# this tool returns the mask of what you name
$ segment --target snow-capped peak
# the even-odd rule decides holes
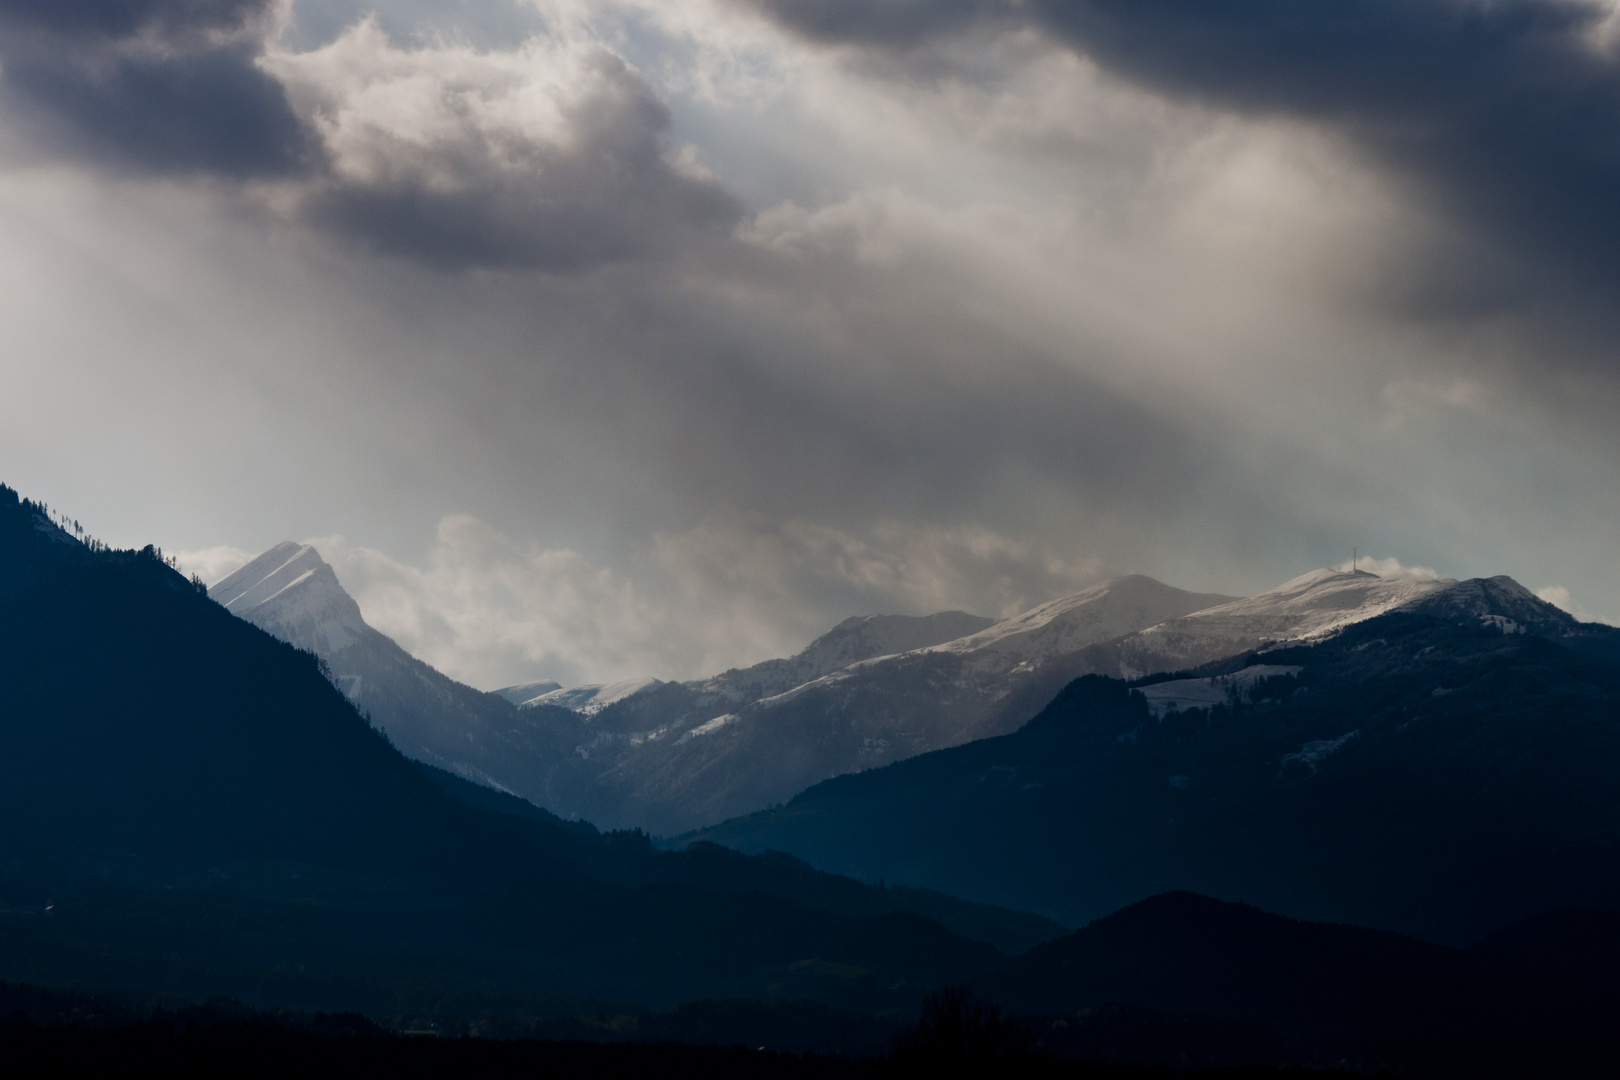
[[[284,541],[209,588],[209,596],[237,615],[299,647],[327,656],[360,640],[369,630],[354,599],[343,589],[334,572],[313,547]]]

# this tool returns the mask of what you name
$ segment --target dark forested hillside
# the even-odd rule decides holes
[[[701,997],[801,996],[879,1007],[920,986],[988,971],[1006,950],[1024,948],[1060,929],[1038,919],[909,890],[878,890],[785,861],[701,851],[680,855],[656,851],[640,834],[599,834],[430,774],[397,753],[329,682],[316,660],[230,615],[164,563],[157,553],[93,550],[54,527],[39,508],[0,487],[0,978],[168,991],[201,997],[220,992],[303,1007],[395,1013],[428,1006],[510,1010],[556,995],[636,998],[653,1003]]]
[[[1394,613],[1351,628],[1325,643],[1234,660],[1223,669],[1265,676],[1214,684],[1192,679],[1140,687],[1096,676],[1077,680],[1021,731],[820,784],[781,807],[695,834],[746,851],[781,849],[836,872],[941,889],[972,898],[1030,908],[1077,924],[1162,890],[1190,889],[1304,917],[1339,919],[1463,944],[1512,920],[1559,907],[1620,908],[1620,665],[1614,654],[1620,632],[1589,626],[1553,640],[1516,631],[1514,623],[1440,613]],[[1177,687],[1218,692],[1211,707],[1174,709]]]
[[[973,985],[982,996],[1032,1020],[1051,1045],[1089,1056],[1221,1064],[1248,1060],[1350,1065],[1360,1071],[1472,1076],[1611,1076],[1620,1043],[1611,1021],[1620,1005],[1615,994],[1520,966],[1386,932],[1345,925],[1296,920],[1188,893],[1166,893],[1140,902],[1026,953]]]

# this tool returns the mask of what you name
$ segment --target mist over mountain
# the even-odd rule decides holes
[[[1019,731],[822,783],[778,807],[692,834],[749,852],[769,848],[792,852],[827,870],[939,888],[970,898],[1021,906],[1076,924],[1166,889],[1188,889],[1294,915],[1402,930],[1438,940],[1464,943],[1508,921],[1558,907],[1620,907],[1620,800],[1610,775],[1620,759],[1620,630],[1575,621],[1505,578],[1437,585],[1400,608],[1345,627],[1324,640],[1245,654],[1198,672],[1127,682],[1096,675],[1077,680]],[[1131,655],[1137,641],[1162,636],[1158,628],[1106,646],[1106,656]],[[1332,585],[1377,589],[1343,574]],[[1178,634],[1202,617],[1167,623]]]
[[[1555,635],[1570,632],[1576,621],[1506,579],[1460,583],[1447,579],[1387,579],[1363,572],[1314,571],[1247,599],[1188,593],[1141,576],[1111,580],[999,621],[955,611],[924,617],[870,616],[849,618],[796,655],[684,684],[645,678],[574,687],[534,682],[485,695],[444,677],[365,624],[357,606],[313,548],[283,543],[211,588],[211,596],[272,634],[323,656],[346,695],[408,755],[530,800],[564,816],[670,835],[773,806],[824,780],[1018,729],[1078,674],[1099,673],[1129,678],[1194,666],[1281,643],[1316,641],[1389,611],[1430,611],[1451,618]],[[1170,684],[1146,691],[1157,713],[1176,703],[1219,704],[1231,687]],[[1262,665],[1244,679],[1268,674]]]

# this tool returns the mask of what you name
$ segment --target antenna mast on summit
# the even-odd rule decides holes
[[[1352,572],[1353,574],[1357,572],[1357,549],[1353,546]]]

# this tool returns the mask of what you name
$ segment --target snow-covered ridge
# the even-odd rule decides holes
[[[1112,645],[1117,655],[1109,673],[1133,679],[1158,672],[1182,670],[1247,651],[1292,642],[1318,641],[1357,623],[1397,610],[1410,609],[1459,586],[1453,579],[1385,579],[1369,573],[1319,569],[1249,598],[1218,604],[1151,626]]]
[[[1291,640],[1309,640],[1327,636],[1345,627],[1406,606],[1459,585],[1455,579],[1386,579],[1364,571],[1346,572],[1323,568],[1304,574],[1265,592],[1198,611],[1186,616],[1181,625],[1252,629],[1261,633],[1273,628]]]
[[[556,689],[541,693],[520,703],[520,707],[547,705],[562,707],[587,715],[594,715],[610,705],[663,684],[662,680],[650,677],[640,677],[603,684],[592,684]],[[504,689],[495,693],[508,696]]]
[[[1190,594],[1140,574],[1106,581],[1003,620],[979,632],[934,647],[932,651],[962,654],[984,652],[1025,659],[1040,658],[1068,653],[1136,631],[1208,605],[1229,603],[1233,598],[1218,594]]]
[[[504,687],[491,692],[516,705],[521,705],[543,694],[562,689],[561,683],[551,680],[545,680]]]

